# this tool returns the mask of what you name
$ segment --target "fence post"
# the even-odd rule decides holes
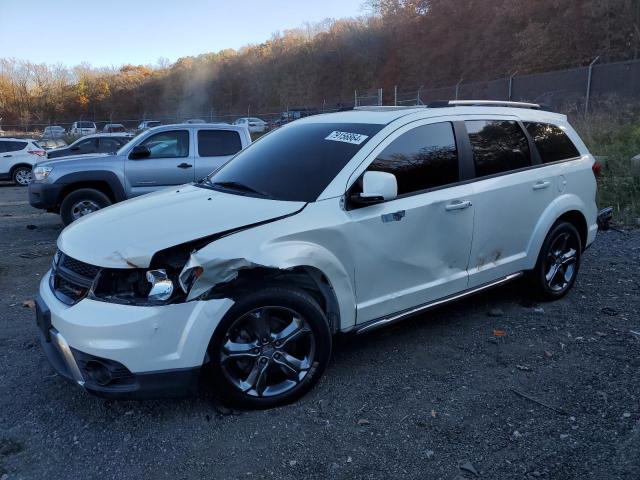
[[[397,85],[394,85],[394,106],[397,106]]]
[[[358,101],[357,90],[354,90],[354,107],[355,109],[358,105]]]
[[[455,100],[458,100],[459,96],[459,88],[463,80],[463,78],[462,77],[456,85],[455,90]]]
[[[422,85],[421,85],[418,90],[417,95],[417,105],[422,105],[424,104],[421,99],[421,91],[424,86]]]
[[[384,89],[380,88],[378,90],[378,106],[382,106],[383,96],[383,90]]]
[[[512,100],[513,86],[513,81],[515,76],[517,75],[518,71],[516,71],[509,77],[508,94],[508,100],[510,101]]]
[[[600,56],[598,56],[589,64],[588,71],[588,75],[586,92],[585,99],[585,109],[584,114],[587,115],[589,106],[591,88],[592,80],[593,67],[595,63],[599,60]]]

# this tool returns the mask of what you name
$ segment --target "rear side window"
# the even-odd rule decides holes
[[[5,141],[1,142],[4,144],[4,149],[0,151],[9,152],[19,151],[24,149],[27,146],[27,142],[17,141]]]
[[[225,130],[198,130],[198,153],[200,157],[219,156],[224,156],[233,155],[242,149],[241,139],[238,132]]]
[[[543,123],[525,123],[525,126],[532,138],[537,148],[543,163],[547,163],[564,160],[580,156],[578,150],[563,130],[559,127],[555,125]]]
[[[451,184],[459,181],[459,168],[455,137],[451,123],[446,122],[417,127],[403,134],[387,146],[369,166],[368,171],[381,171],[394,174],[398,184],[398,194],[401,195]]]
[[[527,139],[517,122],[501,120],[474,120],[465,122],[472,147],[476,177],[482,177],[527,167],[531,165],[530,153]]]

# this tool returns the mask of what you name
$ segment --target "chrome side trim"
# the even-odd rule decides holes
[[[357,335],[386,326],[426,310],[460,299],[487,289],[498,286],[513,280],[522,276],[524,272],[518,272],[507,276],[498,280],[470,289],[454,295],[437,300],[391,316],[371,321],[355,329]]]
[[[84,386],[85,382],[84,379],[68,344],[62,335],[56,330],[53,327],[50,331],[52,342],[62,356],[73,378],[80,386]]]

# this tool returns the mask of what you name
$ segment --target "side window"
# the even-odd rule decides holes
[[[27,146],[27,142],[17,141],[9,141],[5,143],[6,152],[13,152],[22,150]]]
[[[197,135],[198,143],[198,153],[200,157],[219,156],[224,156],[233,155],[242,149],[241,139],[238,132],[225,130],[199,130]]]
[[[150,159],[157,158],[174,158],[187,157],[189,154],[189,132],[186,130],[172,131],[162,132],[152,135],[139,145],[148,147],[151,152]]]
[[[0,153],[3,153],[7,151],[6,148],[6,144],[9,142],[4,141],[0,141]]]
[[[527,167],[531,165],[531,160],[527,138],[517,122],[501,120],[474,120],[465,122],[472,148],[475,167],[475,177],[482,177]]]
[[[115,152],[120,148],[122,144],[117,140],[113,138],[100,138],[100,152]]]
[[[396,176],[398,184],[398,195],[410,193],[451,184],[459,181],[459,168],[455,138],[452,123],[446,122],[417,127],[403,134],[388,145],[368,167],[368,171],[380,171],[392,173]]]
[[[87,139],[78,143],[76,146],[80,149],[83,150],[89,150],[97,148],[97,141],[96,137],[91,139]]]
[[[533,139],[540,156],[543,163],[547,163],[574,158],[580,156],[578,150],[563,130],[559,126],[542,123],[525,123],[525,127]]]

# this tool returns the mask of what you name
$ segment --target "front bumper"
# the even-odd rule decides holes
[[[143,307],[114,304],[86,299],[72,306],[65,305],[55,297],[49,286],[49,273],[42,279],[39,295],[36,300],[36,312],[42,347],[50,363],[59,374],[99,396],[114,398],[142,398],[190,395],[197,390],[200,370],[207,357],[207,346],[216,326],[234,302],[228,299],[190,302],[165,306]]]
[[[37,183],[31,182],[28,187],[28,192],[29,202],[32,207],[42,209],[49,211],[55,211],[58,207],[59,200],[61,191],[64,187],[64,185],[45,183]]]

